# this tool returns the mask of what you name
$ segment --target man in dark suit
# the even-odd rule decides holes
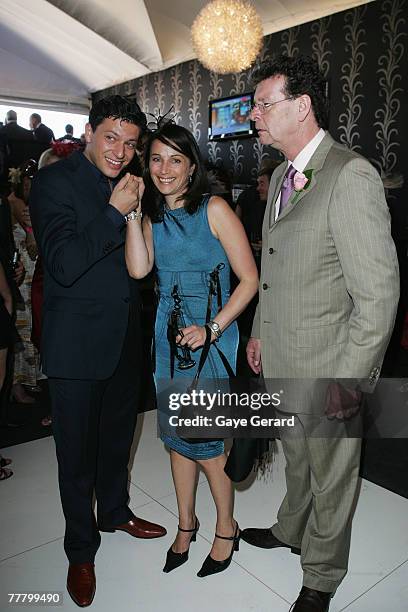
[[[33,113],[30,117],[30,127],[32,131],[34,139],[38,142],[43,144],[48,145],[55,139],[53,131],[47,126],[42,123],[41,116],[37,113]]]
[[[70,123],[65,126],[65,135],[57,139],[57,141],[65,141],[77,143],[79,144],[81,142],[80,139],[74,137],[73,134],[73,127]]]
[[[9,110],[6,115],[6,124],[0,128],[0,161],[2,182],[7,182],[9,168],[16,168],[25,161],[33,157],[36,151],[36,147],[34,142],[33,135],[30,131],[17,124],[17,113],[13,110]]]
[[[100,543],[100,531],[122,530],[135,537],[150,538],[166,535],[163,527],[135,517],[128,506],[128,462],[136,422],[141,362],[140,298],[137,282],[129,277],[125,263],[124,239],[127,216],[137,207],[143,188],[142,180],[127,173],[119,182],[118,177],[134,157],[139,137],[146,126],[146,118],[137,104],[116,95],[96,102],[91,111],[86,129],[86,149],[41,170],[33,182],[30,201],[33,228],[44,263],[44,294],[42,344],[43,371],[48,375],[52,402],[52,417],[59,469],[60,492],[66,523],[64,547],[70,563],[67,585],[71,597],[80,606],[90,605],[95,592],[94,557]],[[97,522],[91,504],[94,491],[97,499]]]

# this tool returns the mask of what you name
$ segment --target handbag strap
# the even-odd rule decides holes
[[[229,377],[230,378],[234,378],[237,376],[236,375],[231,366],[227,358],[220,348],[215,344],[215,347],[221,359],[224,366]]]
[[[211,319],[212,303],[212,299],[215,294],[217,297],[217,313],[222,309],[222,300],[221,285],[219,277],[219,271],[225,267],[225,263],[221,262],[214,269],[210,274],[209,291],[207,303],[206,320],[207,324]]]
[[[205,325],[206,336],[202,351],[200,357],[199,363],[193,380],[190,386],[189,385],[189,390],[196,389],[197,385],[200,375],[208,356],[211,343],[211,330]]]
[[[225,264],[221,262],[210,274],[210,279],[208,299],[207,303],[206,324],[211,320],[212,304],[212,300],[213,296],[217,296],[217,313],[222,309],[222,300],[221,285],[219,277],[219,271],[225,267]],[[190,389],[196,389],[201,372],[208,357],[211,344],[211,330],[205,324],[206,337],[201,354],[199,364]],[[216,344],[214,344],[226,371],[230,378],[235,378],[236,376],[226,356]]]
[[[202,370],[208,357],[211,344],[211,330],[205,325],[206,337],[200,357],[199,364],[196,373],[192,382],[189,387],[189,391],[196,389],[199,379]],[[216,349],[224,366],[229,378],[236,378],[236,375],[224,353],[220,350],[218,346],[215,344]]]

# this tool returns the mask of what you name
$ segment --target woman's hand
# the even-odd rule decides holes
[[[135,178],[138,183],[138,193],[139,199],[138,204],[138,208],[139,210],[141,206],[141,202],[145,189],[145,185],[142,177],[135,177]]]
[[[192,325],[187,327],[180,330],[182,333],[176,337],[176,342],[181,346],[187,346],[189,349],[194,351],[204,345],[206,337],[206,327],[204,326]],[[211,340],[212,342],[216,339],[213,333],[211,333]]]

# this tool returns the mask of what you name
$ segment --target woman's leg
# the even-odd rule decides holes
[[[233,517],[233,495],[232,482],[224,472],[224,468],[226,461],[226,455],[223,454],[215,458],[198,461],[199,465],[203,468],[210,486],[211,491],[216,507],[217,514],[216,533],[222,536],[229,537],[233,536],[235,532],[236,523]],[[214,560],[221,561],[225,559],[230,555],[233,543],[219,538],[215,538],[213,544],[210,554]]]
[[[196,520],[195,509],[195,500],[198,475],[198,470],[196,462],[180,454],[174,450],[170,450],[171,465],[172,473],[177,499],[179,518],[179,526],[184,529],[194,529]],[[172,546],[173,551],[180,554],[188,549],[191,538],[191,533],[186,533],[178,531],[174,542]]]

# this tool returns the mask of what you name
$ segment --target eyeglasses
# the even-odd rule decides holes
[[[270,110],[273,106],[281,102],[294,99],[293,97],[288,97],[283,99],[275,102],[264,102],[254,103],[251,108],[251,113],[257,110],[260,114],[264,114]]]

